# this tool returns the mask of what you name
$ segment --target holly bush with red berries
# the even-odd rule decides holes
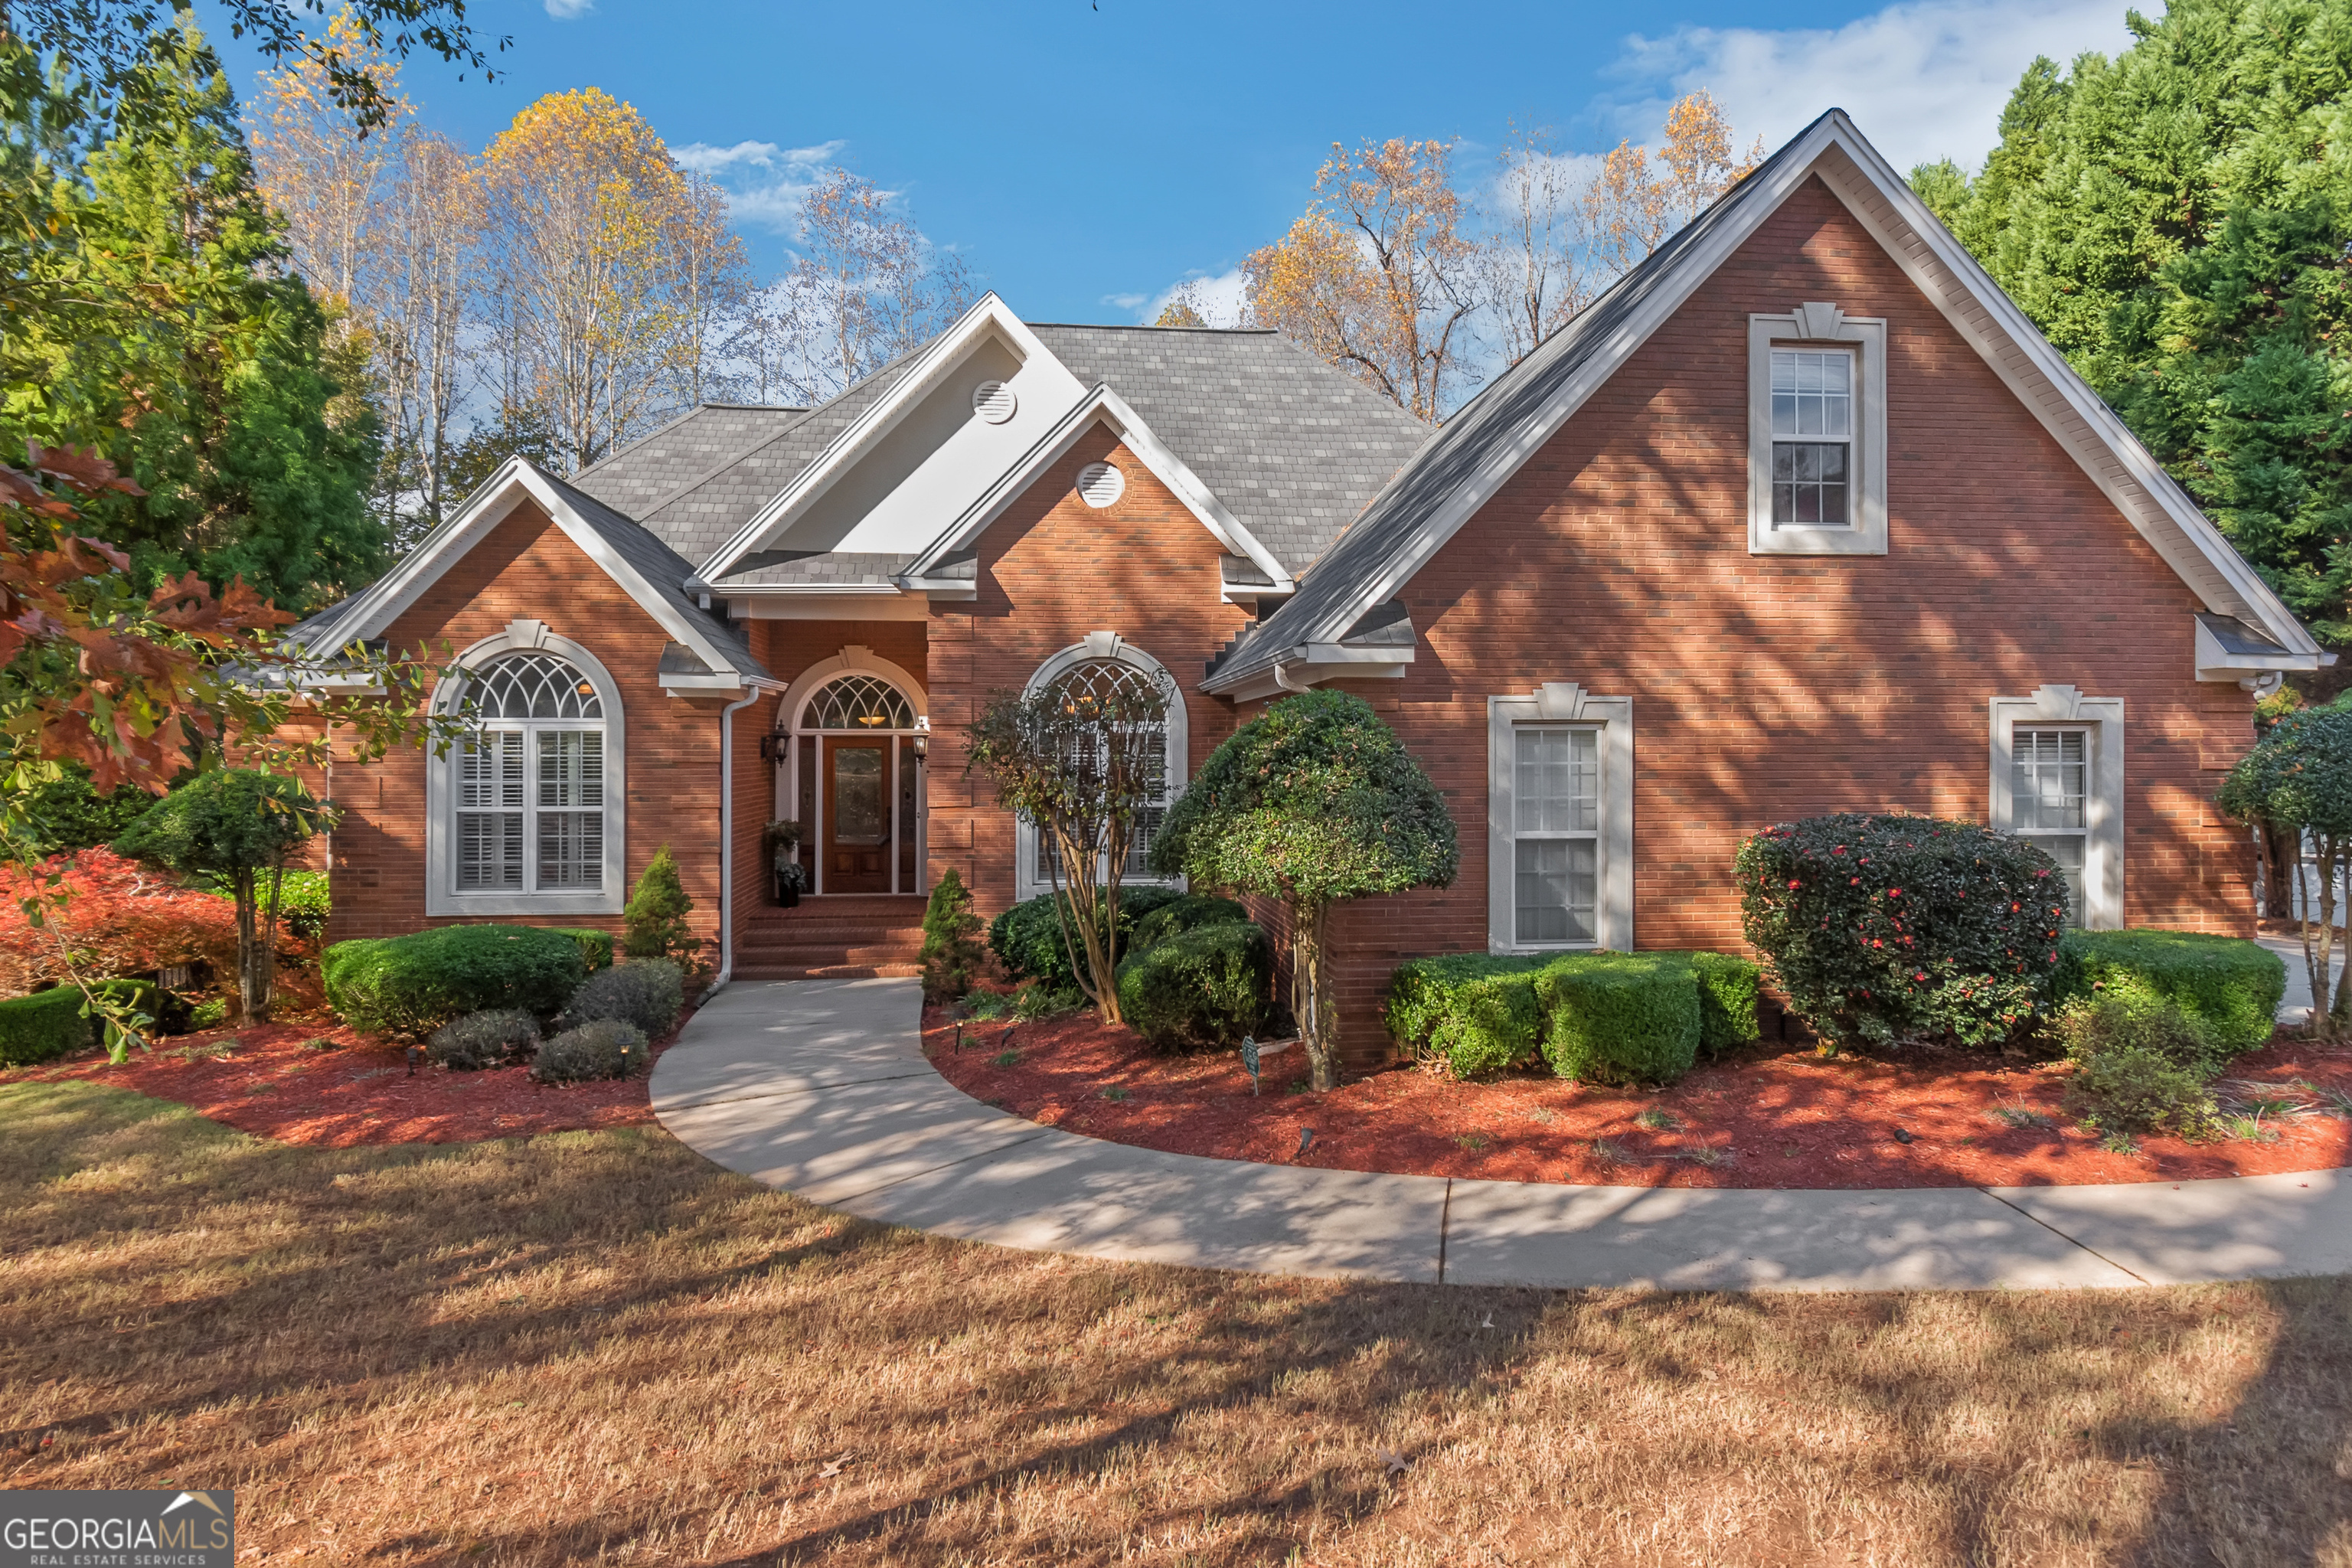
[[[2026,841],[1975,824],[1909,815],[1838,814],[1769,827],[1741,843],[1735,863],[1746,934],[1791,1011],[1811,1025],[1829,1054],[1843,1047],[1948,1040],[1973,1047],[1997,1044],[2034,1025],[2045,1007],[2066,905],[2063,874],[2051,857]]]

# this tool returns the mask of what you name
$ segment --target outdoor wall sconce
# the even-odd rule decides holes
[[[914,754],[919,761],[927,759],[930,740],[929,723],[928,714],[917,717],[915,731],[911,742]]]

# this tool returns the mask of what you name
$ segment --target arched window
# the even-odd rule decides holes
[[[1121,882],[1156,881],[1148,862],[1150,846],[1185,778],[1186,729],[1183,699],[1171,676],[1158,660],[1111,634],[1097,634],[1046,660],[1027,683],[1026,693],[1033,695],[1052,686],[1075,697],[1108,697],[1123,690],[1158,689],[1166,700],[1166,716],[1156,725],[1157,787],[1153,803],[1139,813],[1121,872]],[[1016,892],[1024,899],[1050,890],[1054,883],[1054,849],[1049,837],[1024,821],[1017,832],[1019,863]],[[1097,880],[1107,876],[1108,867],[1097,868]]]
[[[464,713],[469,727],[434,772],[433,889],[427,913],[608,912],[620,907],[618,706],[603,670],[583,648],[540,630],[525,642],[513,634],[476,648],[440,695],[446,710]]]

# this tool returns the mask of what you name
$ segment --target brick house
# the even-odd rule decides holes
[[[961,728],[990,693],[1062,680],[1167,683],[1171,794],[1234,727],[1286,691],[1335,683],[1370,699],[1444,790],[1463,837],[1456,886],[1344,908],[1332,922],[1348,1055],[1378,1056],[1377,998],[1397,960],[1428,952],[1741,946],[1729,862],[1738,840],[1765,824],[1831,810],[1900,808],[1976,818],[2035,837],[2066,866],[2080,921],[2250,931],[2249,853],[2210,805],[2214,783],[2249,742],[2251,694],[2332,659],[1854,129],[1832,110],[1570,324],[1434,431],[1269,332],[1032,325],[991,295],[941,336],[815,410],[706,405],[565,481],[513,461],[383,580],[306,625],[314,647],[366,638],[455,648],[485,731],[444,761],[410,753],[337,776],[333,935],[379,934],[464,919],[616,925],[626,886],[660,844],[675,848],[723,971],[750,977],[903,963],[924,889],[953,865],[992,912],[1043,887],[1035,837],[963,775]],[[761,837],[770,818],[800,820],[809,899],[772,908]]]

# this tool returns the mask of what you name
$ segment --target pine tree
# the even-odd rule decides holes
[[[628,956],[637,958],[687,957],[701,946],[686,918],[695,906],[684,889],[677,863],[668,846],[661,847],[638,879],[625,908],[624,950]]]

